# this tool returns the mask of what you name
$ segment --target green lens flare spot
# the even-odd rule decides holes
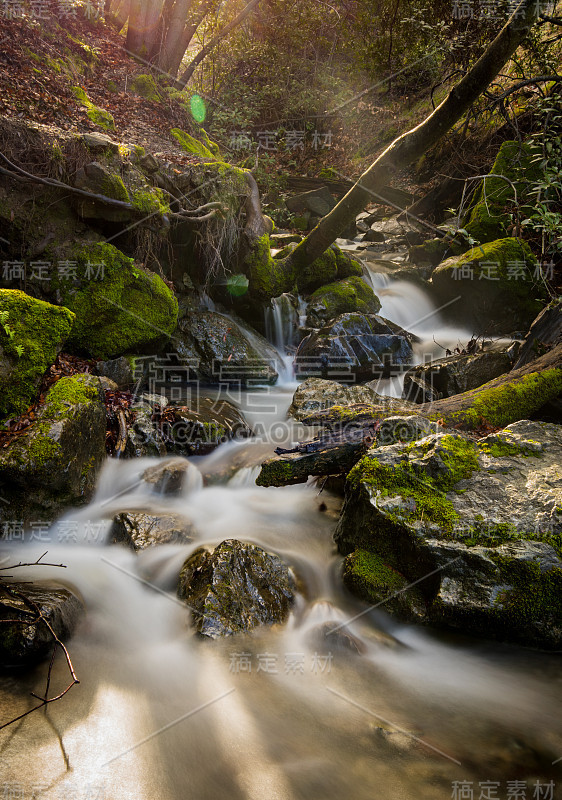
[[[195,93],[190,100],[190,106],[192,115],[196,122],[201,123],[205,122],[206,114],[206,106],[205,102],[202,97]]]
[[[228,292],[235,297],[242,297],[248,290],[249,280],[244,274],[236,274],[229,277],[226,284]]]

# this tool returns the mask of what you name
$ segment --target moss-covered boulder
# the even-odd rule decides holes
[[[134,75],[129,84],[130,90],[142,97],[153,102],[160,102],[161,98],[155,81],[152,75],[144,74]]]
[[[76,320],[69,343],[73,351],[105,359],[116,357],[124,353],[155,352],[165,344],[176,327],[178,311],[177,299],[159,276],[139,266],[111,244],[96,243],[76,246],[65,250],[65,257],[76,264],[76,278],[58,278],[58,288],[63,304],[75,312]]]
[[[73,92],[77,100],[86,110],[87,116],[94,124],[107,130],[115,130],[115,123],[112,114],[106,110],[93,104],[82,87],[74,86]]]
[[[216,158],[217,156],[216,152],[213,152],[210,147],[195,138],[185,131],[179,128],[175,128],[170,131],[172,136],[178,143],[183,150],[204,160],[211,160]],[[209,139],[210,145],[214,144]]]
[[[373,447],[349,473],[344,506],[335,536],[341,553],[350,554],[359,549],[375,554],[386,566],[400,573],[410,582],[417,581],[427,606],[428,622],[479,635],[556,649],[562,645],[562,552],[562,486],[554,477],[562,454],[562,435],[559,426],[523,420],[476,442],[457,434],[434,434],[415,441]]]
[[[534,160],[540,153],[527,144],[516,141],[506,141],[501,146],[491,170],[491,175],[484,180],[476,195],[474,203],[463,226],[470,235],[480,243],[490,242],[496,239],[505,237],[509,229],[514,223],[510,215],[518,205],[520,214],[525,212],[525,204],[529,202],[533,182],[540,178],[540,170],[538,162]],[[515,202],[517,193],[517,205]]]
[[[295,586],[288,568],[277,555],[273,555],[254,545],[232,540],[225,540],[211,553],[200,547],[186,560],[180,575],[177,596],[186,601],[192,611],[192,623],[199,634],[212,639],[250,630],[256,627],[284,621],[294,600]]]
[[[536,262],[527,244],[515,238],[503,238],[475,247],[459,257],[452,257],[441,263],[432,273],[431,282],[441,302],[448,305],[446,312],[452,318],[472,328],[474,332],[490,334],[505,334],[515,331],[526,331],[541,309],[546,297],[545,286],[536,275]]]
[[[3,517],[11,519],[52,519],[62,512],[65,506],[86,503],[93,491],[97,475],[105,457],[105,441],[106,419],[103,389],[99,378],[84,373],[73,376],[61,378],[49,390],[33,424],[7,446],[0,451],[0,491],[7,502],[2,508]]]
[[[54,362],[63,345],[70,335],[75,317],[71,311],[33,298],[18,290],[0,289],[0,415],[18,414],[24,411],[34,401],[44,373]]]
[[[130,202],[129,194],[121,177],[98,162],[91,162],[77,171],[74,178],[74,187],[126,203]],[[73,200],[75,209],[81,218],[88,219],[99,219],[114,222],[124,222],[132,219],[133,211],[113,206],[96,200],[75,196]]]
[[[337,278],[338,272],[338,264],[336,258],[336,254],[333,248],[330,248],[322,255],[309,265],[298,269],[296,282],[299,292],[312,292],[320,287],[331,283]]]
[[[377,314],[381,307],[381,303],[371,288],[359,276],[354,276],[338,281],[319,288],[311,295],[307,308],[307,326],[316,328],[320,327],[330,320],[341,314],[349,312],[360,312],[366,314]]]

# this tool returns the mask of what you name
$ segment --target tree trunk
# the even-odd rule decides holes
[[[424,122],[396,139],[378,158],[334,208],[293,251],[289,257],[292,267],[301,269],[314,261],[325,252],[343,230],[347,227],[389,180],[392,174],[416,160],[447,133],[478,98],[513,54],[529,32],[537,16],[537,0],[522,0],[515,12],[484,53],[443,101]]]
[[[228,33],[242,23],[252,10],[259,4],[260,0],[251,0],[238,15],[208,42],[191,62],[179,80],[180,85],[184,87],[189,81],[197,67]]]
[[[188,13],[180,20],[179,10],[174,12],[173,19],[170,25],[167,38],[164,43],[162,55],[162,61],[159,66],[173,76],[177,75],[183,58],[197,30],[204,19],[218,5],[217,0],[206,0],[193,9],[192,2],[188,2]],[[179,5],[185,5],[186,0],[181,0]]]
[[[131,0],[127,36],[125,48],[131,54],[147,59],[153,51],[155,42],[157,38],[162,12],[163,0]]]
[[[442,421],[445,425],[470,430],[488,426],[503,427],[518,420],[527,418],[539,410],[542,406],[558,397],[562,392],[562,344],[558,344],[544,355],[473,390],[419,406],[420,413]]]

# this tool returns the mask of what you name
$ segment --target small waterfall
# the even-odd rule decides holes
[[[284,367],[283,373],[280,373],[280,383],[290,383],[294,381],[293,372],[293,352],[295,341],[295,333],[299,323],[299,316],[293,304],[292,299],[289,294],[283,294],[271,300],[271,306],[265,309],[265,324],[266,336],[282,356]]]

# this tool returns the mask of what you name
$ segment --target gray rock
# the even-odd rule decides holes
[[[91,162],[78,170],[75,174],[74,181],[75,187],[95,194],[104,196],[127,203],[130,199],[128,192],[119,176],[113,174],[105,166],[98,162]],[[73,196],[72,201],[79,215],[86,219],[96,219],[114,222],[121,222],[130,221],[133,216],[132,210],[110,205],[102,202],[81,197]]]
[[[298,386],[287,414],[300,422],[308,417],[307,424],[321,424],[319,419],[315,421],[313,416],[336,406],[348,406],[354,404],[368,404],[373,406],[382,413],[391,413],[396,414],[407,413],[415,414],[419,411],[416,404],[378,394],[370,383],[355,386],[317,378],[308,378]]]
[[[289,198],[285,201],[288,210],[294,213],[305,211],[309,211],[314,214],[321,217],[329,213],[336,203],[330,191],[325,187],[321,187]]]
[[[218,401],[203,397],[198,400],[197,409],[180,406],[170,406],[162,420],[156,423],[158,434],[165,445],[167,452],[185,456],[204,455],[209,453],[224,442],[234,439],[245,439],[251,436],[252,432],[243,416],[236,406],[225,400]]]
[[[92,153],[104,154],[110,151],[115,154],[119,152],[119,144],[104,134],[91,132],[82,134],[81,139],[82,141]]]
[[[167,460],[145,470],[142,476],[143,481],[151,485],[156,492],[168,495],[180,494],[185,485],[189,482],[189,473],[195,472],[199,477],[200,474],[196,467],[186,459],[181,457],[176,457]]]
[[[523,420],[476,442],[456,434],[432,434],[410,444],[393,444],[372,448],[349,475],[342,515],[335,535],[340,551],[347,555],[358,550],[372,553],[411,582],[417,581],[427,605],[427,621],[465,632],[557,650],[562,644],[562,562],[559,543],[562,532],[562,480],[558,466],[562,457],[562,429],[556,425]]]
[[[119,389],[123,389],[132,386],[135,382],[133,372],[130,361],[124,356],[119,357],[119,358],[98,362],[96,366],[96,374],[108,378],[116,384]]]
[[[181,360],[191,366],[196,377],[205,382],[212,384],[236,383],[243,386],[259,383],[271,384],[276,382],[278,375],[275,367],[280,357],[266,339],[255,332],[244,329],[233,320],[213,311],[191,312],[180,322],[174,338],[175,349]]]
[[[142,513],[125,512],[117,515],[114,519],[110,537],[112,543],[125,544],[135,551],[139,551],[153,546],[167,544],[181,544],[190,543],[193,539],[194,529],[190,521],[178,514],[164,514],[158,515]]]
[[[410,401],[421,403],[455,395],[474,389],[507,372],[512,368],[512,360],[507,350],[482,352],[470,355],[456,355],[416,366],[407,372],[404,378],[403,398]]]
[[[0,624],[0,667],[11,667],[32,666],[51,655],[54,641],[51,633],[46,625],[40,621],[34,607],[47,621],[61,640],[66,640],[74,631],[84,612],[84,606],[77,596],[67,588],[53,584],[29,583],[20,584],[15,582],[0,586],[0,619],[12,621]],[[32,607],[17,595],[22,595],[30,601]],[[10,592],[18,592],[15,596]]]
[[[376,376],[387,377],[398,373],[411,364],[413,352],[410,342],[404,332],[400,333],[381,317],[356,313],[347,313],[339,316],[332,322],[305,338],[299,346],[295,360],[297,379],[313,376],[327,378],[331,374],[348,375],[351,380],[358,382],[373,380]]]
[[[184,564],[179,579],[178,596],[186,602],[192,610],[192,622],[199,634],[212,638],[216,638],[250,630],[258,626],[283,622],[288,614],[294,599],[295,585],[288,568],[278,556],[269,553],[254,545],[226,539],[211,553],[201,548],[195,551]]]

